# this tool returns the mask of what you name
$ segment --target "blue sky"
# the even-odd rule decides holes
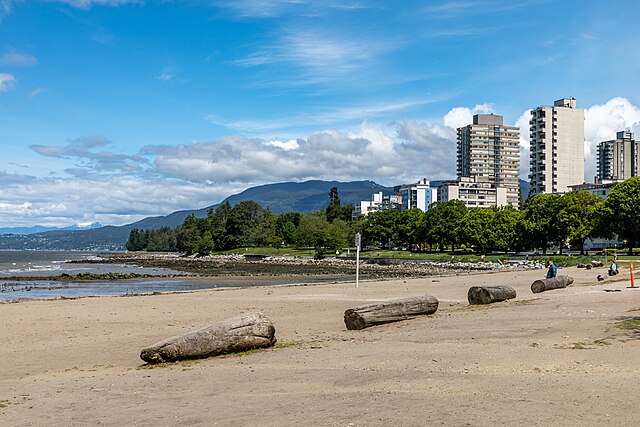
[[[633,1],[517,1],[235,0],[152,1],[146,0],[0,0],[0,227],[37,225],[64,226],[77,223],[125,224],[147,216],[207,206],[250,186],[279,181],[370,179],[388,186],[415,180],[455,178],[455,127],[467,124],[475,111],[505,115],[505,123],[526,126],[528,109],[574,95],[585,110],[586,179],[591,180],[596,168],[592,149],[599,140],[614,138],[616,130],[627,128],[640,132],[640,32],[637,25],[640,3]],[[528,134],[522,134],[522,177],[527,177]]]

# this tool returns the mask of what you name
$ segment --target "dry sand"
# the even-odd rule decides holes
[[[486,425],[594,425],[640,426],[640,410],[637,403],[640,379],[640,336],[637,331],[622,331],[614,325],[621,320],[640,316],[640,290],[627,289],[629,275],[623,274],[600,284],[594,278],[605,269],[586,271],[573,268],[560,271],[577,279],[572,287],[533,295],[528,287],[544,271],[514,271],[445,277],[363,282],[358,290],[351,283],[216,290],[150,296],[85,298],[74,300],[29,301],[0,305],[0,425],[168,425],[271,426]],[[251,310],[264,311],[275,324],[280,347],[248,354],[145,368],[138,354],[145,345]],[[436,315],[349,332],[343,324],[343,310],[374,301],[430,293],[441,301]],[[468,306],[465,296],[470,285],[509,284],[517,288],[518,299],[489,306]]]

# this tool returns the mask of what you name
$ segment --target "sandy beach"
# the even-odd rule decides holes
[[[534,295],[529,289],[532,281],[544,275],[544,270],[506,271],[442,277],[366,281],[356,290],[353,283],[339,283],[208,290],[184,293],[126,297],[109,296],[66,300],[37,300],[0,304],[1,339],[0,354],[0,425],[99,425],[338,426],[438,425],[465,426],[521,425],[606,425],[625,426],[640,425],[636,394],[640,378],[640,334],[617,328],[616,322],[640,316],[640,290],[629,289],[628,271],[602,283],[595,278],[606,269],[582,270],[567,268],[560,271],[576,278],[572,287]],[[140,349],[161,340],[253,309],[264,312],[275,323],[278,347],[248,354],[148,367],[139,358]],[[436,314],[358,331],[345,330],[343,311],[363,304],[428,293],[441,301]],[[465,296],[470,285],[509,284],[518,291],[517,299],[488,306],[468,306]]]

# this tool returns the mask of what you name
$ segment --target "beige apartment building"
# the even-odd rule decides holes
[[[531,196],[543,193],[565,193],[571,190],[569,186],[584,183],[584,109],[577,108],[575,98],[564,98],[554,102],[554,107],[539,107],[531,111],[532,117],[530,121],[530,168]]]
[[[634,134],[629,131],[620,131],[616,133],[616,140],[603,141],[598,144],[597,151],[597,175],[600,182],[607,180],[625,180],[633,176],[638,176],[640,168],[640,157],[638,154],[638,143],[634,138]]]
[[[438,202],[444,202],[452,200],[462,200],[468,208],[482,208],[506,206],[508,203],[508,190],[504,187],[496,187],[494,184],[486,182],[478,182],[475,177],[461,177],[454,181],[446,183],[438,188],[437,193],[437,198]]]
[[[487,184],[495,188],[504,188],[506,192],[506,203],[515,207],[519,207],[519,169],[520,165],[519,150],[519,128],[504,125],[502,116],[490,114],[478,114],[473,116],[473,123],[457,129],[457,172],[458,180],[465,177],[480,185]]]

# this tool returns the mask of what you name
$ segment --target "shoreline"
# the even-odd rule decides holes
[[[0,365],[0,424],[13,425],[85,425],[90,424],[282,426],[295,425],[454,425],[637,425],[640,414],[633,409],[639,369],[634,361],[640,347],[636,332],[619,329],[619,322],[640,317],[640,293],[626,288],[630,276],[626,272],[604,282],[593,283],[601,269],[585,270],[570,268],[562,272],[576,278],[572,287],[534,295],[528,287],[544,271],[530,270],[366,281],[356,290],[352,282],[224,288],[141,297],[27,301],[0,306],[0,321],[4,326],[0,358],[8,362]],[[220,357],[147,368],[138,356],[142,347],[248,311],[263,311],[275,324],[278,347],[237,356]],[[435,314],[357,331],[347,331],[343,319],[344,310],[357,306],[426,293],[437,297],[441,305]],[[516,299],[486,306],[468,306],[465,296],[470,285],[507,284],[518,290]]]

